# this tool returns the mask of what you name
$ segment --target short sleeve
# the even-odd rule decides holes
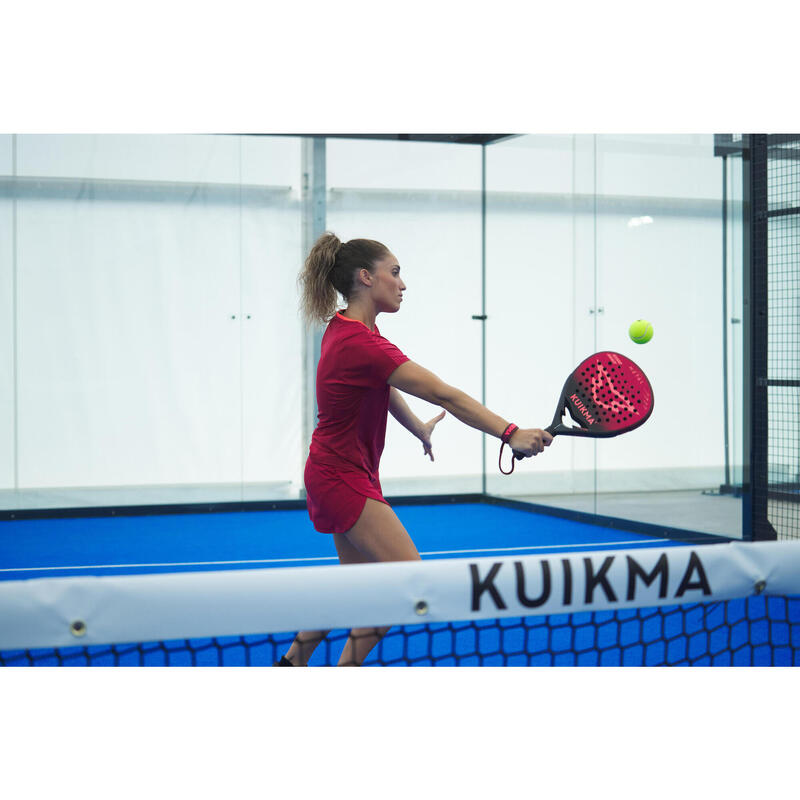
[[[366,328],[350,338],[342,345],[346,352],[346,358],[342,360],[347,365],[348,381],[354,385],[372,388],[376,388],[384,384],[395,369],[409,359],[400,349],[379,334],[370,332]]]

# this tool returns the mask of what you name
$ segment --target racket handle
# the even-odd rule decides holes
[[[558,424],[552,424],[544,429],[544,430],[552,436],[556,436],[556,429],[558,428]],[[528,457],[518,451],[514,451],[514,459],[521,460]]]

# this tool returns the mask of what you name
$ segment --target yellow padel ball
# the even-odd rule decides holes
[[[629,335],[632,341],[638,344],[643,344],[649,342],[653,336],[653,326],[649,321],[640,319],[631,324],[629,330]]]

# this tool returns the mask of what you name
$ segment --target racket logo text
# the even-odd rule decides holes
[[[573,393],[569,398],[573,403],[573,404],[579,412],[589,424],[594,424],[595,418],[591,416],[591,414],[588,409],[580,399],[577,393]]]

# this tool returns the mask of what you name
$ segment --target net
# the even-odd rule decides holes
[[[310,665],[336,664],[351,627],[394,626],[367,658],[364,665],[472,666],[665,665],[799,665],[800,656],[800,542],[761,542],[669,547],[532,556],[342,566],[10,581],[0,584],[0,665],[195,666],[270,665],[286,652],[297,630],[332,630],[310,660]]]

